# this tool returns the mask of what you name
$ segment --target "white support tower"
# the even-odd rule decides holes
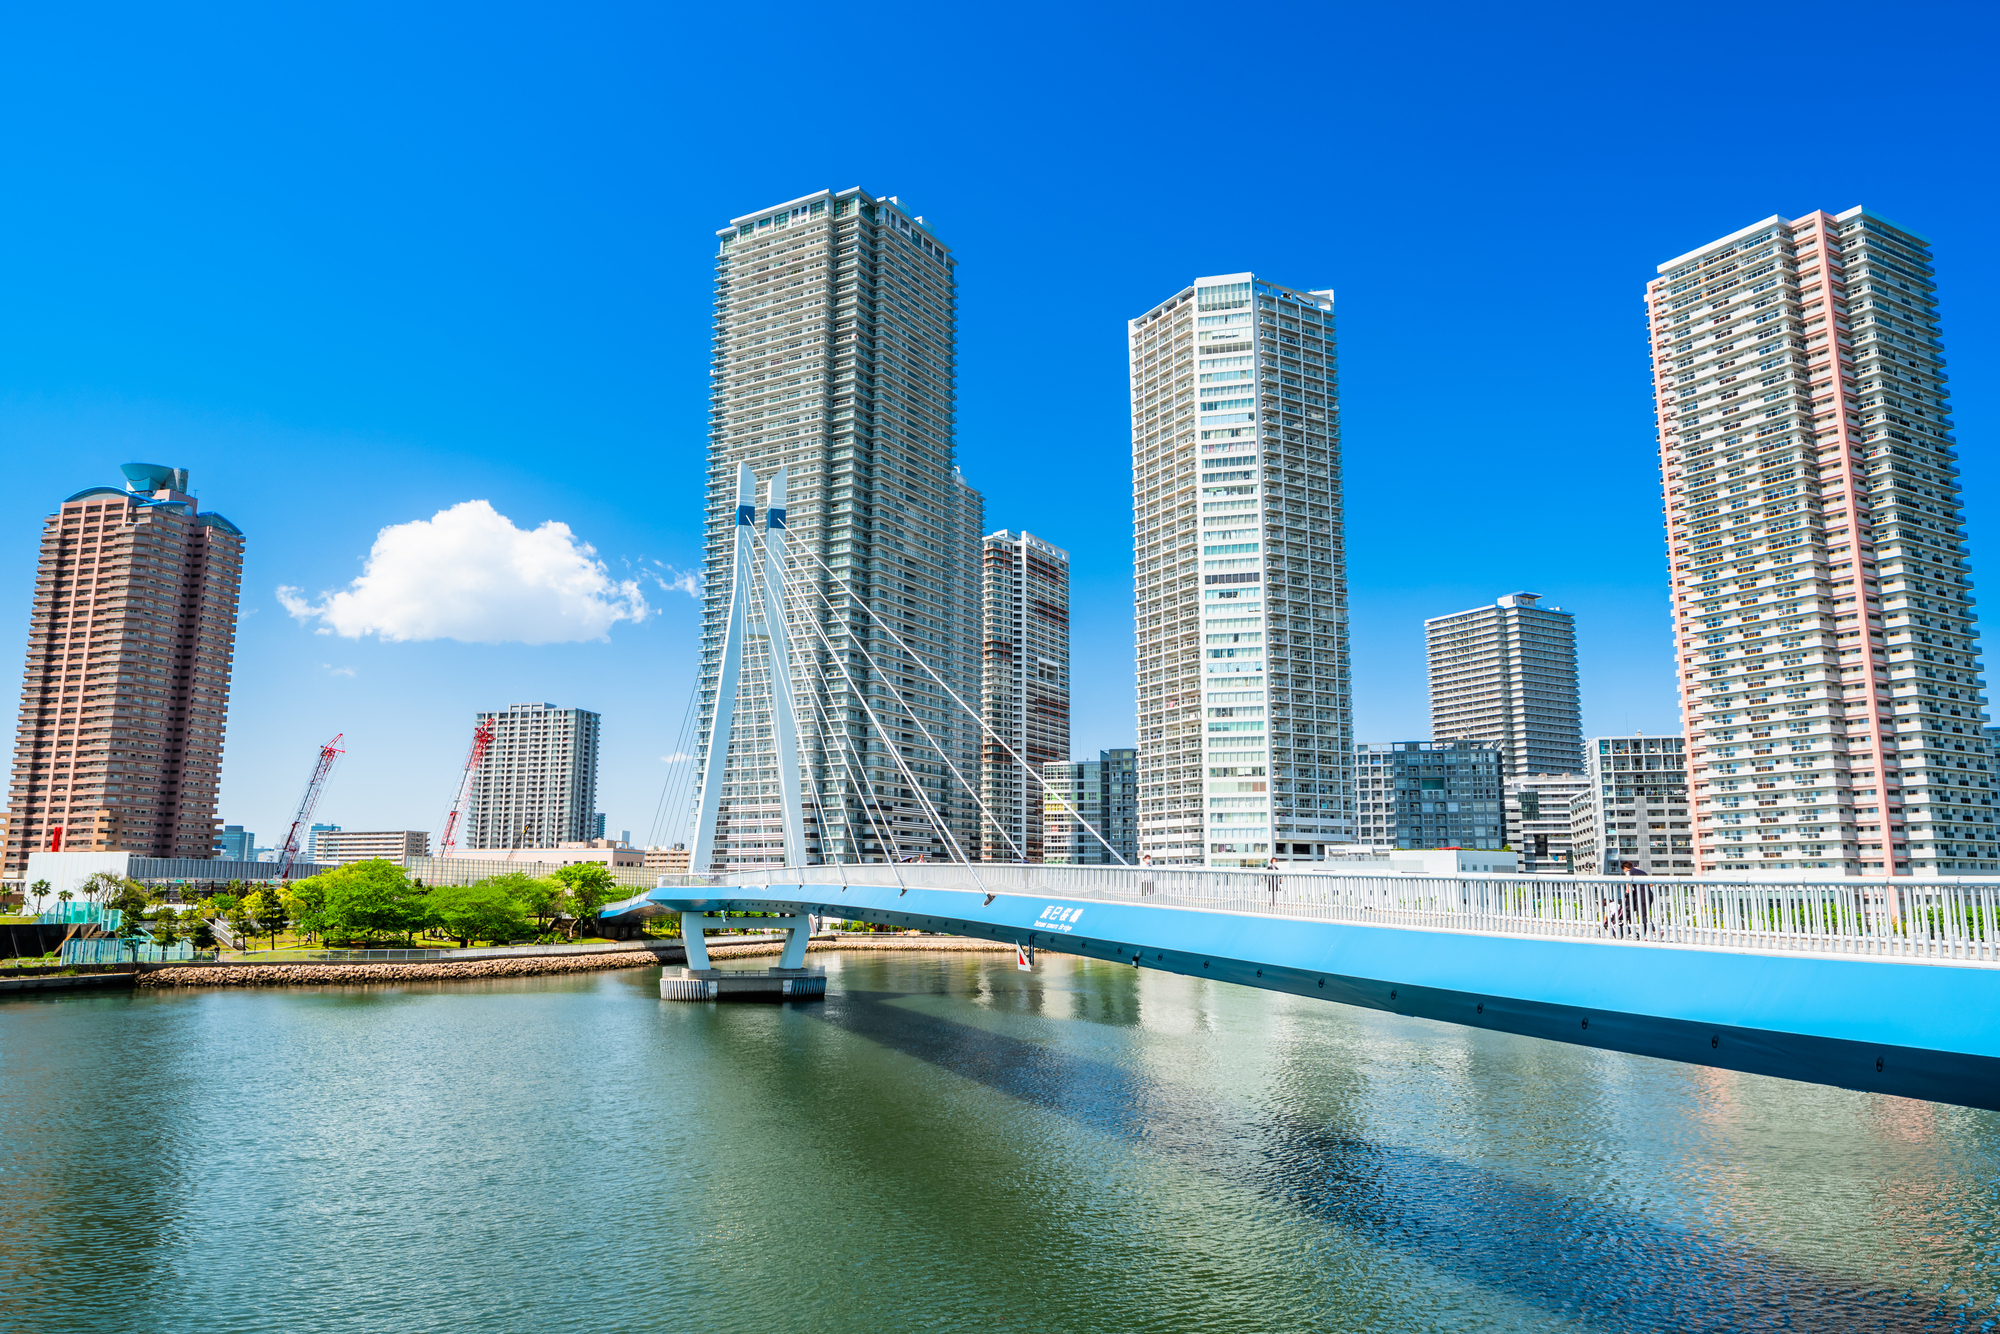
[[[781,797],[781,811],[786,865],[805,865],[808,860],[804,836],[790,638],[784,604],[787,550],[786,509],[786,470],[781,465],[769,483],[766,518],[764,603],[773,703],[774,736]]]
[[[804,865],[805,857],[791,660],[783,598],[785,547],[785,475],[782,467],[772,478],[768,500],[763,623],[750,622],[749,611],[755,595],[754,535],[755,475],[747,462],[738,465],[735,516],[735,546],[727,619],[711,731],[704,766],[690,870],[703,874],[711,868],[718,832],[718,820],[736,709],[746,638],[756,634],[767,638],[786,862]]]

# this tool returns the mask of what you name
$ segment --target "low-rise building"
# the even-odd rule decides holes
[[[1414,741],[1355,746],[1355,759],[1358,843],[1401,848],[1460,848],[1499,850],[1505,837],[1501,798],[1501,750],[1497,743],[1466,741]]]
[[[401,863],[405,858],[429,856],[430,836],[428,832],[417,830],[369,831],[350,831],[332,827],[318,827],[312,841],[312,860],[325,864],[342,864],[371,859],[383,859]]]
[[[644,868],[647,852],[622,843],[604,839],[563,842],[555,847],[526,847],[515,849],[455,849],[450,859],[439,859],[548,865],[561,865],[594,862],[611,867]]]
[[[1571,804],[1571,839],[1579,874],[1660,877],[1692,877],[1696,871],[1689,811],[1684,738],[1635,736],[1590,738],[1586,744],[1587,787]],[[1740,821],[1749,812],[1731,812]]]
[[[236,861],[217,859],[152,857],[128,851],[84,851],[76,852],[33,852],[29,856],[25,883],[47,880],[50,895],[80,892],[83,883],[101,871],[132,879],[187,900],[201,897],[234,881],[269,882],[277,878],[278,867],[274,861]],[[286,879],[304,878],[333,867],[300,861],[295,863]]]
[[[649,847],[645,850],[643,865],[646,870],[663,874],[680,875],[689,874],[691,852],[684,843],[678,843],[670,847]]]
[[[1587,792],[1591,780],[1582,773],[1524,775],[1504,781],[1505,843],[1519,855],[1519,869],[1526,874],[1573,874],[1575,870],[1572,842],[1572,805],[1574,798]]]

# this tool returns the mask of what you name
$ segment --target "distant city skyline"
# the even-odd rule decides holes
[[[732,214],[827,184],[898,193],[965,257],[958,299],[957,452],[996,526],[1059,534],[1072,557],[1075,754],[1134,743],[1124,322],[1185,275],[1248,270],[1339,289],[1354,721],[1363,738],[1427,734],[1422,618],[1515,588],[1540,589],[1577,614],[1588,735],[1679,728],[1640,291],[1655,265],[1763,217],[1860,202],[1935,242],[1971,550],[1980,559],[2000,465],[1980,449],[2000,411],[2000,334],[1978,315],[2000,301],[1991,173],[1918,170],[1896,118],[1857,119],[1837,154],[1776,153],[1663,190],[1662,142],[1759,143],[1743,126],[1741,65],[1720,46],[1677,62],[1667,140],[1659,90],[1621,72],[1660,40],[1636,11],[1512,21],[1490,10],[1288,10],[1283,30],[1302,49],[1371,53],[1328,79],[1281,81],[1264,90],[1265,155],[1273,163],[1338,161],[1334,170],[1255,171],[1188,202],[1161,190],[1189,161],[1238,151],[1234,120],[1194,116],[1169,137],[1133,78],[1207,55],[1210,26],[1177,9],[1051,41],[973,33],[971,15],[934,13],[918,24],[832,23],[804,8],[707,13],[698,34],[774,30],[774,87],[896,52],[898,111],[803,135],[794,98],[745,98],[728,64],[669,11],[564,12],[546,23],[485,23],[475,59],[459,24],[420,23],[399,42],[370,41],[366,19],[275,9],[251,24],[105,23],[90,10],[45,6],[23,31],[6,95],[28,131],[10,183],[33,204],[0,219],[18,256],[0,341],[0,430],[11,468],[0,517],[0,572],[32,567],[35,522],[90,473],[144,457],[191,468],[202,498],[250,531],[222,813],[271,839],[284,831],[316,746],[344,731],[348,748],[320,809],[353,829],[437,823],[465,751],[464,715],[490,700],[585,700],[607,717],[602,807],[642,837],[653,819],[697,666],[683,650],[701,620],[688,588],[703,564],[713,230]],[[1871,38],[1881,61],[1924,70],[1926,145],[1944,162],[1979,162],[1988,149],[1991,11],[1958,5]],[[1853,56],[1846,28],[1871,12],[1837,5],[1824,23],[1763,9],[1737,14],[1743,45],[1833,69]],[[375,561],[369,600],[336,619],[292,616],[274,589],[350,593],[383,533],[428,525]],[[26,624],[32,587],[0,578],[0,626]],[[685,132],[727,106],[731,152]],[[535,598],[496,571],[549,571]],[[432,522],[475,500],[486,513]]]

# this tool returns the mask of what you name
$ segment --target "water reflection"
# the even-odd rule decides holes
[[[1993,1115],[1722,1074],[1339,1008],[1102,963],[1048,959],[1030,975],[1001,958],[837,957],[827,1001],[790,1007],[662,1005],[652,970],[591,977],[0,1004],[0,1329],[41,1331],[576,1330],[1075,1331],[1978,1329],[1989,1318],[1999,1157]]]

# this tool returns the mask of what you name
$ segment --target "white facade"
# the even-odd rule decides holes
[[[743,215],[717,232],[712,340],[707,565],[698,767],[705,765],[724,642],[735,537],[737,468],[747,462],[763,490],[781,464],[787,472],[793,663],[807,861],[850,862],[955,857],[928,814],[935,809],[959,845],[977,854],[978,804],[935,754],[941,747],[968,783],[978,783],[977,725],[869,617],[880,616],[971,707],[978,707],[980,498],[955,469],[956,258],[928,226],[894,199],[851,188],[816,193]],[[710,867],[725,870],[784,861],[767,655],[761,648],[745,657]]]
[[[351,831],[335,829],[318,830],[312,845],[314,849],[308,860],[326,864],[344,864],[361,860],[383,859],[401,863],[405,858],[429,856],[429,832],[414,830],[373,831]]]
[[[1928,242],[1858,207],[1841,214],[1767,219],[1663,264],[1646,293],[1654,366],[1680,686],[1695,804],[1695,861],[1700,872],[1962,875],[2000,870],[1987,717]]]
[[[1572,799],[1570,838],[1579,874],[1686,878],[1695,874],[1687,784],[1686,747],[1683,738],[1636,735],[1592,738],[1585,744],[1587,769],[1583,789]],[[1774,822],[1773,804],[1757,808],[1765,825]]]
[[[1592,780],[1582,773],[1521,775],[1503,782],[1506,843],[1518,856],[1522,872],[1531,874],[1575,874],[1577,869],[1573,838],[1573,801],[1592,790]]]
[[[1538,594],[1519,592],[1500,597],[1493,605],[1425,620],[1433,739],[1486,741],[1500,746],[1504,775],[1574,774],[1582,771],[1581,716],[1573,614],[1556,607],[1541,607]]]
[[[526,703],[476,715],[479,724],[493,727],[493,739],[472,782],[465,818],[465,835],[459,851],[544,846],[593,837],[598,824],[596,811],[600,715],[582,709],[560,709],[550,703]]]
[[[1132,439],[1139,749],[1139,847],[1157,865],[1253,866],[1353,839],[1350,708],[1337,368],[1332,292],[1288,289],[1246,273],[1201,278],[1128,325]]]

